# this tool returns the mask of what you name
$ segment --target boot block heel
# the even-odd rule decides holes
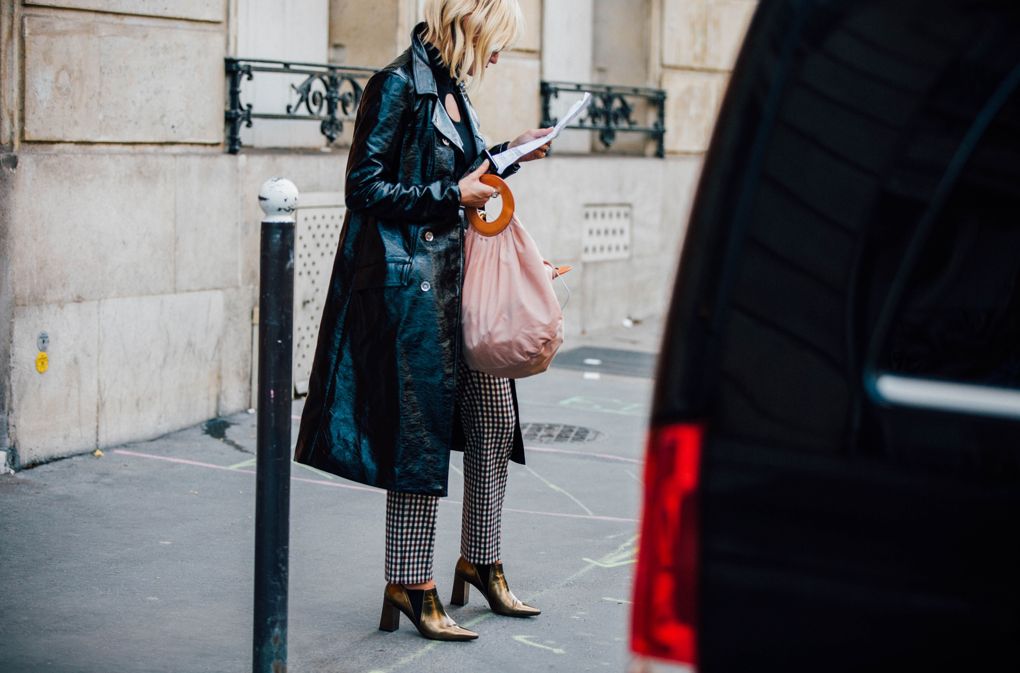
[[[468,582],[459,576],[455,576],[453,587],[453,591],[451,599],[451,604],[459,606],[467,605],[469,598],[470,586]]]
[[[396,631],[399,627],[400,612],[399,608],[384,600],[380,621],[379,630],[390,632]]]

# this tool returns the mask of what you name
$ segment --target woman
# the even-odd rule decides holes
[[[473,584],[498,614],[520,617],[537,615],[540,611],[519,601],[508,588],[500,559],[501,513],[509,458],[524,463],[514,382],[469,370],[461,360],[460,300],[463,269],[464,208],[481,208],[496,191],[478,180],[489,167],[476,116],[465,91],[465,82],[475,83],[516,38],[522,18],[517,0],[426,0],[426,21],[414,28],[409,49],[368,81],[359,108],[346,174],[347,217],[338,248],[297,443],[295,460],[355,481],[387,489],[385,587],[381,629],[395,631],[402,611],[425,637],[440,640],[468,640],[478,637],[449,619],[438,596],[432,570],[438,497],[446,495],[450,448],[464,450],[465,484],[461,553],[455,569],[453,603],[463,605]],[[527,131],[509,145],[518,145],[547,134],[549,129]],[[542,159],[550,149],[548,143],[520,160]],[[514,164],[501,175],[505,178],[520,168]],[[506,143],[487,150],[493,155],[507,147]]]

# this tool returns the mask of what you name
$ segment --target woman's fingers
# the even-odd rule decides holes
[[[461,191],[461,204],[467,207],[480,208],[484,207],[486,203],[498,191],[480,181],[480,177],[488,171],[490,163],[487,158],[473,171],[460,180],[458,184]]]
[[[488,159],[485,159],[479,166],[476,170],[470,173],[468,177],[472,177],[477,180],[480,176],[484,174],[488,171],[490,163]]]

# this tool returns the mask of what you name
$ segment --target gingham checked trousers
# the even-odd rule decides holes
[[[464,454],[464,497],[462,518],[461,555],[474,564],[491,564],[501,558],[501,513],[505,493],[516,418],[509,379],[496,377],[471,370],[461,361],[457,379],[457,392],[466,443]],[[385,573],[387,583],[418,584],[433,579],[433,558],[439,497],[388,491],[386,513]]]

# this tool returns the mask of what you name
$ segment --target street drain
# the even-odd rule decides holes
[[[594,441],[603,434],[596,430],[586,427],[560,424],[538,423],[523,423],[521,427],[524,440],[541,443],[577,443]]]

